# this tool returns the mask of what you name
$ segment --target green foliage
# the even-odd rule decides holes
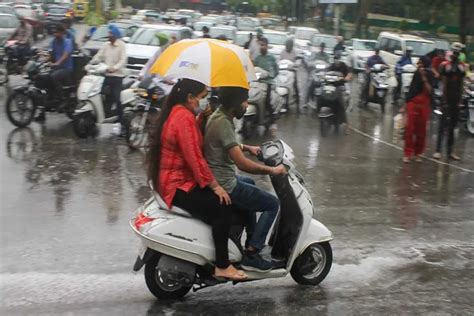
[[[106,23],[106,19],[102,16],[101,15],[97,15],[95,11],[89,11],[88,15],[85,17],[84,22],[85,23],[90,26],[96,26],[101,25]]]
[[[399,30],[404,32],[408,30],[409,28],[408,22],[406,20],[402,20],[400,23],[399,28]]]

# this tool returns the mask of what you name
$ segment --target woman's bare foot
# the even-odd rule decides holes
[[[215,269],[214,276],[217,278],[222,278],[229,279],[235,281],[246,280],[248,277],[246,273],[244,271],[236,269],[233,265],[229,265],[227,268],[223,269],[216,267]]]
[[[423,161],[421,156],[417,155],[415,161],[419,163],[422,163]]]

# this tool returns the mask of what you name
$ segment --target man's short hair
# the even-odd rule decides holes
[[[260,40],[260,42],[265,44],[268,45],[268,39],[264,37],[263,36]]]
[[[65,32],[65,28],[62,24],[58,24],[55,29],[55,32],[58,33],[63,33]]]

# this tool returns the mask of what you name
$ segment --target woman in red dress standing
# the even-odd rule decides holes
[[[201,108],[200,104],[206,104],[207,89],[204,84],[190,79],[181,79],[175,85],[169,95],[163,107],[155,129],[151,135],[151,145],[148,155],[148,179],[153,182],[155,190],[159,193],[168,206],[174,205],[184,209],[196,217],[211,225],[216,254],[214,276],[234,280],[246,280],[247,275],[230,264],[228,256],[228,242],[230,231],[232,214],[231,201],[229,195],[216,181],[202,153],[203,138],[195,116]]]
[[[407,122],[405,132],[405,142],[403,162],[408,163],[414,154],[417,162],[422,162],[421,156],[425,149],[425,144],[427,128],[427,123],[429,119],[431,108],[430,109],[433,76],[430,70],[430,61],[428,57],[422,56],[418,62],[418,69],[414,76],[409,89],[406,106],[407,118]],[[406,110],[402,108],[401,111]]]

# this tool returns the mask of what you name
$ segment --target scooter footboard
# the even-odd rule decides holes
[[[304,239],[301,243],[301,247],[299,247],[299,254],[303,253],[306,248],[310,245],[314,243],[319,243],[329,241],[333,239],[333,234],[325,225],[318,221],[314,219],[312,219],[308,228],[307,233]]]

